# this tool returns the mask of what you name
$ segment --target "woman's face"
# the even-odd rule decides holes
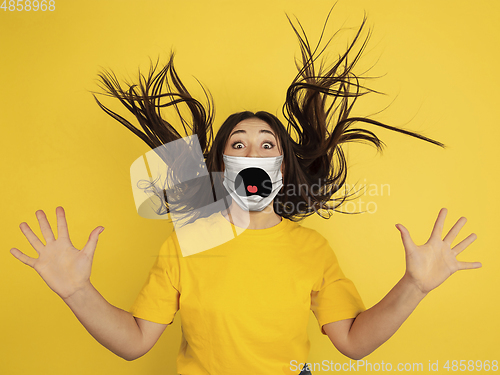
[[[276,138],[272,129],[267,123],[257,118],[252,118],[241,121],[234,127],[228,139],[224,150],[224,154],[229,156],[250,157],[272,157],[281,155],[280,146],[277,138]]]
[[[257,118],[252,118],[241,121],[233,128],[228,139],[223,153],[228,156],[251,157],[274,157],[282,154],[281,147],[275,133],[267,123]],[[284,174],[284,164],[282,162],[281,173]]]

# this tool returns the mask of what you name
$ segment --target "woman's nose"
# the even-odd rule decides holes
[[[249,157],[259,157],[261,156],[259,152],[258,148],[256,145],[250,144],[248,147],[248,152],[246,156]]]

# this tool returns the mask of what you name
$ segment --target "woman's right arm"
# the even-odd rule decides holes
[[[35,269],[51,289],[63,299],[91,335],[100,343],[114,353],[127,360],[133,360],[147,353],[156,342],[167,325],[147,321],[142,319],[136,318],[131,314],[108,303],[94,287],[90,282],[91,266],[99,234],[105,228],[99,227],[91,232],[87,243],[82,250],[75,249],[70,240],[64,210],[61,206],[56,208],[58,236],[56,240],[44,212],[40,210],[36,212],[42,233],[46,241],[45,246],[32,231],[27,223],[21,223],[20,228],[39,256],[38,258],[31,258],[15,248],[11,249],[12,255],[25,264]]]
[[[86,287],[80,289],[69,297],[63,299],[78,319],[92,336],[101,344],[117,355],[129,361],[137,359],[148,352],[154,345],[163,332],[167,325],[152,322],[136,318],[126,311],[109,304],[89,281]]]

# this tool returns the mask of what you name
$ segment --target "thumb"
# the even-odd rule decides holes
[[[83,249],[83,251],[89,252],[92,256],[95,251],[100,233],[106,228],[102,227],[98,227],[92,231],[89,237],[89,239]]]
[[[410,235],[408,230],[401,224],[396,224],[396,228],[400,231],[403,244],[406,250],[410,250],[415,245]]]

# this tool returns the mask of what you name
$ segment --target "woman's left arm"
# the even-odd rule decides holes
[[[361,359],[372,352],[392,336],[424,297],[433,289],[440,285],[457,270],[480,268],[482,263],[476,262],[460,262],[455,257],[471,244],[478,237],[473,233],[451,249],[451,244],[467,221],[464,216],[459,219],[443,239],[442,235],[447,209],[443,207],[440,211],[429,240],[423,245],[417,247],[413,242],[407,229],[401,224],[395,225],[401,234],[406,256],[406,271],[403,277],[381,301],[369,309],[359,314],[356,318],[326,324],[322,326],[332,342],[341,353],[353,359]]]

